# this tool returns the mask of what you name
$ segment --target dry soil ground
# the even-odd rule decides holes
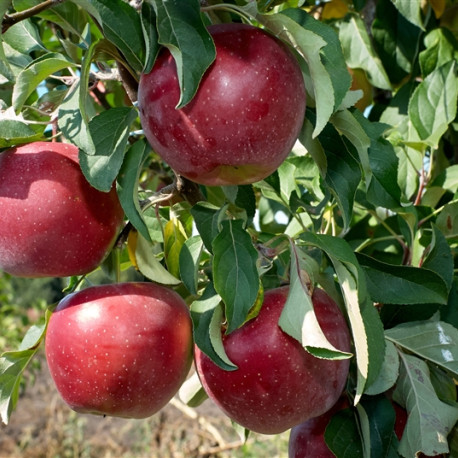
[[[69,409],[61,399],[54,386],[44,361],[41,370],[36,373],[35,383],[29,384],[21,397],[8,425],[0,425],[0,458],[144,458],[221,458],[236,457],[265,458],[285,458],[287,454],[287,433],[275,437],[252,434],[246,443],[242,443],[228,419],[208,400],[196,409],[190,409],[175,398],[160,412],[147,420],[130,420],[77,414]]]

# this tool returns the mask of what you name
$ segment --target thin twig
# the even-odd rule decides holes
[[[40,13],[45,10],[55,6],[67,0],[46,0],[28,9],[18,12],[10,14],[5,14],[2,24],[2,33],[4,33],[13,25],[19,22],[34,16]]]

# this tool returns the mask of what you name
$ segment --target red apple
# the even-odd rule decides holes
[[[138,95],[141,121],[146,137],[155,151],[179,174],[195,182],[212,186],[246,184],[261,180],[276,170],[289,153],[297,138],[303,122],[306,103],[304,83],[300,67],[294,57],[283,43],[263,30],[250,25],[231,23],[210,26],[209,31],[213,38],[216,48],[216,60],[206,72],[192,101],[181,109],[176,109],[180,96],[180,91],[175,62],[168,50],[164,49],[159,55],[151,72],[141,76]]]
[[[330,450],[325,442],[324,435],[326,428],[334,414],[343,409],[349,406],[348,401],[342,396],[331,409],[319,416],[308,420],[298,425],[294,426],[291,430],[289,440],[289,458],[334,458],[335,456]]]
[[[228,357],[239,369],[232,371],[226,371],[220,368],[196,348],[196,364],[199,377],[208,395],[228,416],[241,425],[255,432],[266,434],[274,434],[282,432],[310,418],[318,416],[327,411],[335,404],[342,392],[349,372],[349,360],[328,360],[316,358],[307,352],[298,341],[283,332],[277,324],[289,291],[287,286],[266,292],[262,306],[258,316],[230,334],[223,336],[223,344]],[[346,352],[350,351],[350,335],[346,322],[337,305],[323,290],[315,289],[312,298],[317,318],[328,340],[337,348]]]
[[[395,425],[394,430],[398,440],[401,440],[405,427],[406,426],[408,417],[406,409],[402,407],[398,404],[394,402],[392,402],[396,415]]]
[[[78,161],[78,148],[70,144],[43,142],[35,142],[8,150],[0,154],[0,213],[2,217],[0,228],[0,269],[13,275],[27,277],[68,276],[88,273],[98,266],[112,247],[123,220],[123,212],[114,188],[108,193],[98,191],[89,184],[82,173]]]
[[[151,283],[121,283],[91,287],[68,296],[62,300],[50,318],[46,336],[45,349],[49,369],[56,386],[65,402],[77,412],[99,414],[132,418],[145,418],[152,415],[162,408],[176,393],[188,374],[192,360],[192,325],[188,308],[180,296],[168,288]]]

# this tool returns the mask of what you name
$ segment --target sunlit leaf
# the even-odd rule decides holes
[[[28,143],[39,139],[42,135],[38,133],[25,123],[18,120],[0,119],[0,148],[14,146],[20,144]]]
[[[364,24],[360,16],[352,15],[348,15],[345,19],[339,23],[339,35],[346,61],[349,67],[354,68],[360,68],[364,70],[368,76],[369,80],[373,86],[383,89],[390,90],[391,84],[381,61],[375,52]]]
[[[0,420],[7,425],[11,415],[16,406],[19,395],[19,388],[23,373],[31,361],[38,351],[40,345],[45,335],[47,323],[51,314],[49,309],[46,314],[46,320],[44,324],[30,327],[23,339],[18,350],[14,351],[4,352],[0,357]]]
[[[223,309],[221,305],[221,298],[216,292],[212,283],[209,283],[200,298],[191,304],[191,315],[193,322],[193,330],[194,340],[199,349],[209,357],[220,367],[226,370],[233,370],[237,368],[229,359],[225,352],[222,340],[222,333],[221,328],[223,313]]]
[[[330,359],[344,359],[352,356],[350,354],[343,352],[333,346],[328,340],[320,326],[313,307],[312,298],[308,289],[308,285],[304,281],[302,277],[304,266],[301,260],[301,251],[291,241],[290,246],[291,253],[290,282],[289,292],[278,323],[282,330],[296,339],[313,355],[321,358]]]
[[[216,55],[215,47],[210,35],[202,22],[200,15],[200,6],[198,0],[192,0],[185,2],[177,0],[164,1],[154,0],[152,2],[157,18],[158,42],[169,49],[175,60],[181,93],[177,108],[181,108],[191,100],[196,92],[202,76],[214,60]]]
[[[400,443],[399,452],[404,456],[413,456],[421,450],[426,456],[433,456],[449,452],[447,436],[458,419],[458,407],[447,404],[439,400],[431,383],[428,367],[424,361],[412,355],[401,353],[400,376],[392,398],[401,405],[405,407],[408,413],[408,420]]]
[[[433,147],[437,147],[440,138],[446,131],[450,122],[454,121],[457,111],[458,87],[456,83],[457,77],[457,65],[456,61],[451,61],[431,72],[417,88],[412,96],[409,106],[409,116],[420,138]]]
[[[438,303],[442,304],[446,303],[448,295],[447,287],[443,279],[437,274],[430,270],[408,266],[401,266],[389,264],[382,262],[358,252],[357,257],[359,261],[364,268],[367,278],[367,284],[372,300],[382,303],[407,304],[430,303]]]
[[[92,118],[89,124],[89,131],[94,144],[94,154],[87,154],[82,149],[79,156],[81,168],[91,185],[100,190],[106,192],[110,190],[116,177],[118,174],[123,161],[131,124],[137,116],[137,111],[130,107],[118,107],[103,112]]]
[[[355,403],[359,401],[366,385],[370,385],[377,377],[384,360],[384,352],[385,344],[382,324],[379,316],[368,296],[364,273],[357,260],[352,249],[344,240],[326,235],[319,235],[308,232],[301,235],[301,240],[310,245],[318,247],[329,256],[336,272],[343,295],[355,346],[358,372]]]
[[[138,268],[143,275],[154,282],[167,285],[177,285],[181,282],[167,270],[156,257],[156,256],[153,250],[153,245],[149,242],[139,233],[138,233],[135,251],[135,257]]]
[[[313,87],[313,92],[316,103],[317,115],[317,119],[313,135],[314,138],[320,133],[328,121],[334,110],[335,100],[335,96],[331,78],[321,59],[320,50],[326,46],[326,41],[320,36],[314,32],[306,29],[294,20],[284,14],[277,15],[257,15],[257,20],[263,24],[269,30],[277,36],[290,44],[304,58],[307,63]]]
[[[393,3],[402,15],[408,20],[420,28],[424,29],[422,14],[422,0],[392,0]]]
[[[458,375],[458,330],[450,324],[439,321],[427,321],[425,322],[413,322],[402,324],[385,331],[386,337],[397,345],[414,354],[452,373],[456,376]]]
[[[12,99],[15,110],[19,111],[30,95],[45,78],[62,69],[76,66],[76,64],[63,55],[58,53],[49,53],[35,59],[32,63],[19,73],[13,91]]]
[[[370,395],[375,395],[383,393],[393,387],[395,384],[399,374],[399,357],[396,349],[393,343],[389,339],[386,343],[385,358],[378,376],[371,385],[366,388],[364,393]]]

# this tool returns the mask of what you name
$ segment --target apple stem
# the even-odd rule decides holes
[[[194,205],[198,202],[205,200],[203,195],[198,184],[189,180],[178,174],[174,174],[177,175],[173,184],[178,192],[192,205]]]

